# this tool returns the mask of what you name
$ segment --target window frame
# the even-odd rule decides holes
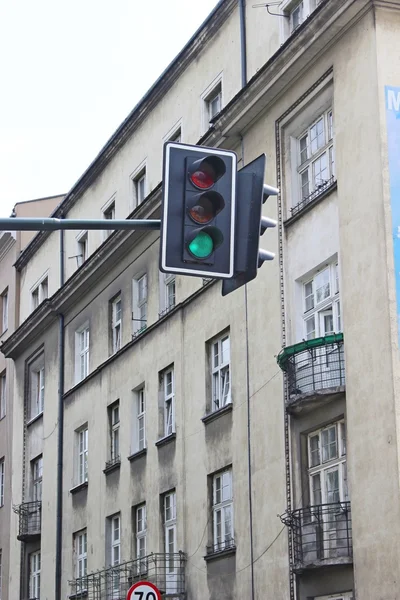
[[[75,570],[76,579],[84,579],[87,575],[87,560],[88,556],[87,549],[87,529],[85,528],[74,534]],[[86,586],[83,586],[78,584],[77,588],[77,592],[82,592],[86,590]]]
[[[173,366],[163,371],[163,380],[162,384],[163,396],[164,429],[163,434],[165,438],[175,433],[176,428],[175,419],[175,385],[174,368]],[[167,388],[169,384],[167,381],[169,375],[171,375],[171,392],[169,393],[167,392]]]
[[[213,550],[215,552],[221,551],[234,546],[234,509],[233,482],[232,466],[216,473],[212,477],[212,528]],[[224,500],[224,477],[228,481],[229,495]],[[226,517],[227,509],[230,510],[230,527],[227,531],[227,522]],[[217,487],[217,480],[221,481],[220,488]],[[218,488],[220,493],[220,498],[218,498]],[[218,525],[220,528],[220,533],[218,533]]]
[[[308,485],[310,497],[310,506],[344,502],[348,501],[349,495],[347,481],[347,460],[346,437],[346,424],[344,419],[340,419],[314,430],[307,435],[307,469]],[[326,485],[327,481],[326,477],[333,471],[338,472],[338,499],[328,503],[327,499],[329,492]],[[335,430],[335,442],[337,451],[335,456],[324,459],[323,454],[323,450],[324,446],[322,442],[323,435],[326,433],[329,441],[329,432]],[[320,492],[321,502],[314,502],[314,494],[313,481],[317,476],[319,477],[320,487],[315,489]],[[319,462],[313,465],[313,452],[311,440],[317,438],[318,442],[316,448],[318,452]],[[333,443],[329,442],[329,446]]]
[[[231,384],[231,371],[230,340],[230,331],[226,331],[217,338],[210,342],[211,382],[211,412],[215,412],[232,403]],[[223,342],[228,340],[229,346],[229,354],[227,363],[224,361],[215,365],[215,358],[220,357],[224,358],[223,347]],[[225,393],[225,386],[229,387],[227,393]],[[215,354],[215,349],[217,346],[217,354]],[[228,376],[226,380],[226,372]],[[217,390],[218,392],[218,399],[217,396]]]
[[[31,461],[31,467],[32,485],[31,496],[33,502],[42,502],[42,492],[43,470],[43,455],[41,455]]]
[[[121,562],[121,516],[119,512],[109,518],[110,520],[110,566],[118,566]],[[118,558],[116,561],[115,554],[116,549],[118,552]],[[115,533],[118,529],[118,537],[115,537]],[[118,522],[118,527],[114,527],[116,522]]]
[[[110,446],[110,459],[112,463],[116,462],[120,460],[120,404],[119,400],[118,400],[108,407]]]
[[[7,411],[7,371],[5,368],[4,370],[0,375],[0,420],[6,417]]]
[[[143,203],[146,198],[148,194],[147,185],[148,184],[147,177],[147,164],[146,159],[134,170],[130,177],[132,184],[133,205],[133,209],[135,209]]]
[[[132,313],[133,335],[137,335],[147,328],[148,295],[148,278],[147,271],[138,276],[133,279],[132,296],[132,303],[133,309]],[[145,294],[141,300],[140,296],[141,290],[141,282],[145,282],[143,288],[145,290]]]
[[[111,332],[112,354],[114,354],[120,350],[122,346],[122,301],[121,294],[118,294],[111,302]],[[116,308],[119,304],[119,310]]]
[[[134,391],[135,411],[134,448],[137,453],[143,450],[147,447],[146,442],[146,403],[145,388],[144,386]],[[143,432],[143,436],[141,436],[141,432]]]
[[[102,209],[102,218],[106,220],[114,220],[116,217],[116,200],[115,196],[113,196]],[[114,231],[115,230],[108,230],[104,229],[104,236],[106,240]]]
[[[82,485],[88,482],[88,426],[87,424],[82,427],[76,432],[77,436],[77,485]]]
[[[75,349],[76,357],[76,384],[82,381],[90,374],[90,327],[88,322],[75,332],[75,339],[76,345]],[[82,347],[82,334],[84,339],[84,344]]]
[[[302,309],[303,331],[303,339],[307,340],[313,339],[334,333],[340,333],[342,330],[342,322],[340,300],[340,276],[338,260],[337,258],[325,264],[313,272],[311,276],[303,279],[302,286]],[[321,323],[321,316],[323,319],[325,313],[331,313],[332,317],[333,332],[326,332]],[[322,290],[324,285],[329,285],[329,293],[320,299],[318,297],[318,290]],[[328,278],[326,283],[317,288],[316,281],[327,272]],[[310,322],[314,322],[314,329],[308,329]],[[311,293],[309,293],[309,286],[311,286]],[[314,335],[310,334],[314,331]]]
[[[46,272],[40,279],[31,289],[31,306],[33,312],[44,300],[48,298],[48,272]]]
[[[45,374],[44,353],[41,353],[35,361],[30,364],[29,371],[29,420],[35,419],[35,418],[44,413],[45,385]]]
[[[165,310],[168,311],[172,310],[176,305],[176,278],[175,274],[165,273],[164,276],[164,291],[165,295],[164,296]],[[170,303],[170,289],[174,288],[173,289],[172,296],[173,300]]]
[[[140,572],[142,573],[147,571],[147,565],[145,560],[142,565],[142,559],[146,558],[147,548],[147,513],[146,504],[145,502],[135,507],[134,515],[135,513],[135,556],[136,560],[140,561]],[[143,524],[141,528],[139,526],[140,522]],[[139,518],[140,513],[141,517]]]
[[[4,333],[8,330],[9,322],[9,290],[7,286],[3,291],[1,295],[1,330],[0,334],[2,335]]]
[[[88,230],[79,233],[76,238],[77,246],[77,264],[78,268],[87,260],[88,256]]]
[[[40,598],[41,576],[41,550],[37,550],[29,554],[29,594],[30,598],[38,599]]]
[[[174,556],[177,550],[177,513],[176,490],[172,490],[164,494],[163,499],[163,512],[164,534],[164,547],[166,558],[166,576],[173,575],[176,571]],[[172,541],[173,552],[168,552]],[[172,511],[169,517],[168,511]],[[172,532],[172,538],[169,536]]]

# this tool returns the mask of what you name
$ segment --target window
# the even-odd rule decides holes
[[[44,412],[44,406],[45,380],[44,371],[44,355],[42,354],[30,367],[30,413],[29,418],[32,419]]]
[[[144,200],[146,196],[147,192],[147,187],[146,168],[144,167],[138,170],[132,177],[133,189],[134,203],[134,207],[139,206]]]
[[[86,427],[77,432],[78,444],[78,485],[82,484],[88,481],[88,428]]]
[[[167,593],[173,592],[173,586],[176,585],[176,576],[175,555],[177,546],[176,537],[176,528],[177,524],[176,517],[176,493],[174,491],[164,495],[164,500],[163,504],[164,510],[164,535],[165,543],[166,565],[166,581]]]
[[[165,310],[168,311],[174,307],[176,303],[176,291],[175,274],[164,274],[165,296]]]
[[[228,333],[212,343],[212,411],[215,411],[225,406],[231,402],[230,379],[230,338]]]
[[[1,295],[1,333],[5,332],[8,328],[8,314],[9,304],[8,287]]]
[[[212,501],[213,519],[213,551],[219,551],[234,546],[233,513],[232,471],[230,468],[213,476],[213,497]]]
[[[136,559],[143,559],[146,555],[146,536],[147,532],[146,513],[146,506],[147,505],[143,504],[137,507],[135,511],[136,537]],[[139,572],[142,573],[147,571],[147,565],[145,560],[139,562]]]
[[[304,10],[303,2],[300,2],[290,13],[290,28],[291,32],[294,32],[300,25],[303,21],[303,8]]]
[[[146,414],[145,399],[145,392],[144,387],[134,392],[134,404],[135,402],[134,410],[135,418],[134,429],[134,433],[133,448],[135,452],[138,452],[146,447],[145,430],[146,422],[145,418]]]
[[[284,38],[286,38],[297,30],[297,29],[309,16],[315,9],[322,0],[287,0],[281,3],[281,7],[283,14],[287,16],[287,23],[281,23],[284,25],[285,33]]]
[[[146,328],[147,324],[147,299],[148,295],[147,282],[147,274],[143,274],[140,278],[133,280],[133,330],[134,334],[138,334]]]
[[[109,407],[109,416],[110,438],[110,454],[111,462],[114,463],[120,460],[120,406],[118,401]]]
[[[40,551],[36,551],[29,555],[29,596],[31,599],[40,600],[40,585],[41,563],[41,555]]]
[[[103,218],[107,220],[111,220],[115,219],[115,199],[108,204],[108,205],[103,211]],[[105,236],[106,238],[113,233],[114,229],[109,229],[111,230],[105,230]]]
[[[32,310],[35,310],[44,300],[48,298],[48,278],[46,275],[39,283],[31,292],[32,302]]]
[[[77,382],[82,380],[89,375],[89,327],[87,326],[79,330],[76,334],[76,378]]]
[[[175,413],[174,380],[174,373],[173,369],[168,369],[170,370],[165,371],[163,377],[164,408],[164,436],[168,436],[175,432]]]
[[[180,143],[181,141],[182,136],[181,135],[181,128],[179,127],[180,128],[176,130],[169,140],[170,141],[177,143]]]
[[[222,107],[222,87],[220,81],[210,92],[204,99],[205,103],[206,117],[206,123],[208,124],[220,111]]]
[[[333,114],[331,109],[316,119],[298,139],[298,173],[300,189],[300,196],[301,202],[305,205],[326,189],[334,180],[335,173],[334,166],[333,125]]]
[[[78,267],[80,266],[87,260],[88,256],[88,231],[81,233],[77,239],[77,263]]]
[[[3,457],[0,461],[0,507],[4,506],[4,498],[5,478],[5,458]]]
[[[346,461],[346,434],[344,421],[339,421],[314,432],[308,435],[308,463],[309,467],[308,471],[310,494],[310,501],[311,505],[330,504],[348,500]]]
[[[7,384],[6,375],[6,371],[3,371],[0,375],[0,419],[4,418],[6,415],[6,382]]]
[[[111,567],[117,567],[121,561],[121,540],[120,536],[121,528],[120,514],[108,518],[110,548],[109,555]],[[120,598],[119,592],[120,582],[120,576],[119,569],[111,572],[111,584],[112,594],[111,598]]]
[[[318,337],[328,335],[335,332],[340,332],[342,327],[341,320],[340,302],[339,293],[339,278],[338,263],[334,262],[315,273],[312,279],[307,280],[303,285],[303,306],[304,338],[308,340]]]
[[[114,353],[118,351],[121,347],[121,338],[122,316],[122,312],[121,295],[111,302],[111,319],[112,341],[112,352]]]
[[[76,591],[80,592],[87,589],[86,581],[82,581],[87,575],[87,533],[86,529],[74,534],[75,569],[75,574],[76,578],[81,580],[77,584]]]
[[[32,461],[31,466],[32,464],[32,502],[40,502],[42,499],[42,486],[43,464],[43,457],[41,456],[36,459]]]

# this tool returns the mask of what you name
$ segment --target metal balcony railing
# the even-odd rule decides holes
[[[42,501],[34,501],[30,502],[24,503],[16,507],[15,511],[19,516],[19,530],[18,539],[21,541],[26,541],[33,538],[39,537],[41,534],[41,525]]]
[[[89,600],[126,600],[127,592],[132,585],[139,581],[149,581],[158,587],[165,599],[185,600],[185,565],[186,559],[183,552],[177,553],[153,553],[136,560],[128,561],[87,575],[69,582],[71,589],[70,597],[78,600],[82,598]]]
[[[105,463],[105,467],[104,471],[108,471],[121,464],[121,457],[122,456],[118,455],[116,456]]]
[[[299,202],[294,206],[290,209],[292,217],[303,211],[305,208],[330,188],[336,183],[336,178],[333,176],[326,180],[322,180],[310,194],[305,197]]]
[[[349,501],[312,506],[293,511],[282,520],[293,529],[294,564],[296,569],[342,562],[346,559],[351,559],[353,553],[352,540],[352,531],[351,508]]]
[[[215,544],[207,546],[206,550],[208,555],[216,553],[221,552],[235,548],[235,542],[233,538],[230,538]]]
[[[331,388],[336,388],[345,385],[345,367],[343,334],[340,333],[305,341],[283,349],[278,356],[278,364],[286,374],[287,396],[289,402],[299,395]]]

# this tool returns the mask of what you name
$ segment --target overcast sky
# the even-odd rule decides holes
[[[9,217],[15,202],[64,193],[69,190],[118,126],[217,4],[217,0],[90,0],[0,0],[0,217]]]

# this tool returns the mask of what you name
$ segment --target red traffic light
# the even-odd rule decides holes
[[[189,169],[189,178],[191,182],[196,188],[205,190],[211,187],[225,174],[226,170],[225,164],[219,157],[213,156],[208,156],[194,162]]]
[[[196,195],[192,200],[191,207],[188,211],[189,216],[195,223],[202,224],[206,224],[213,220],[218,213],[225,207],[225,203],[221,195],[216,192],[211,191],[205,193]]]

